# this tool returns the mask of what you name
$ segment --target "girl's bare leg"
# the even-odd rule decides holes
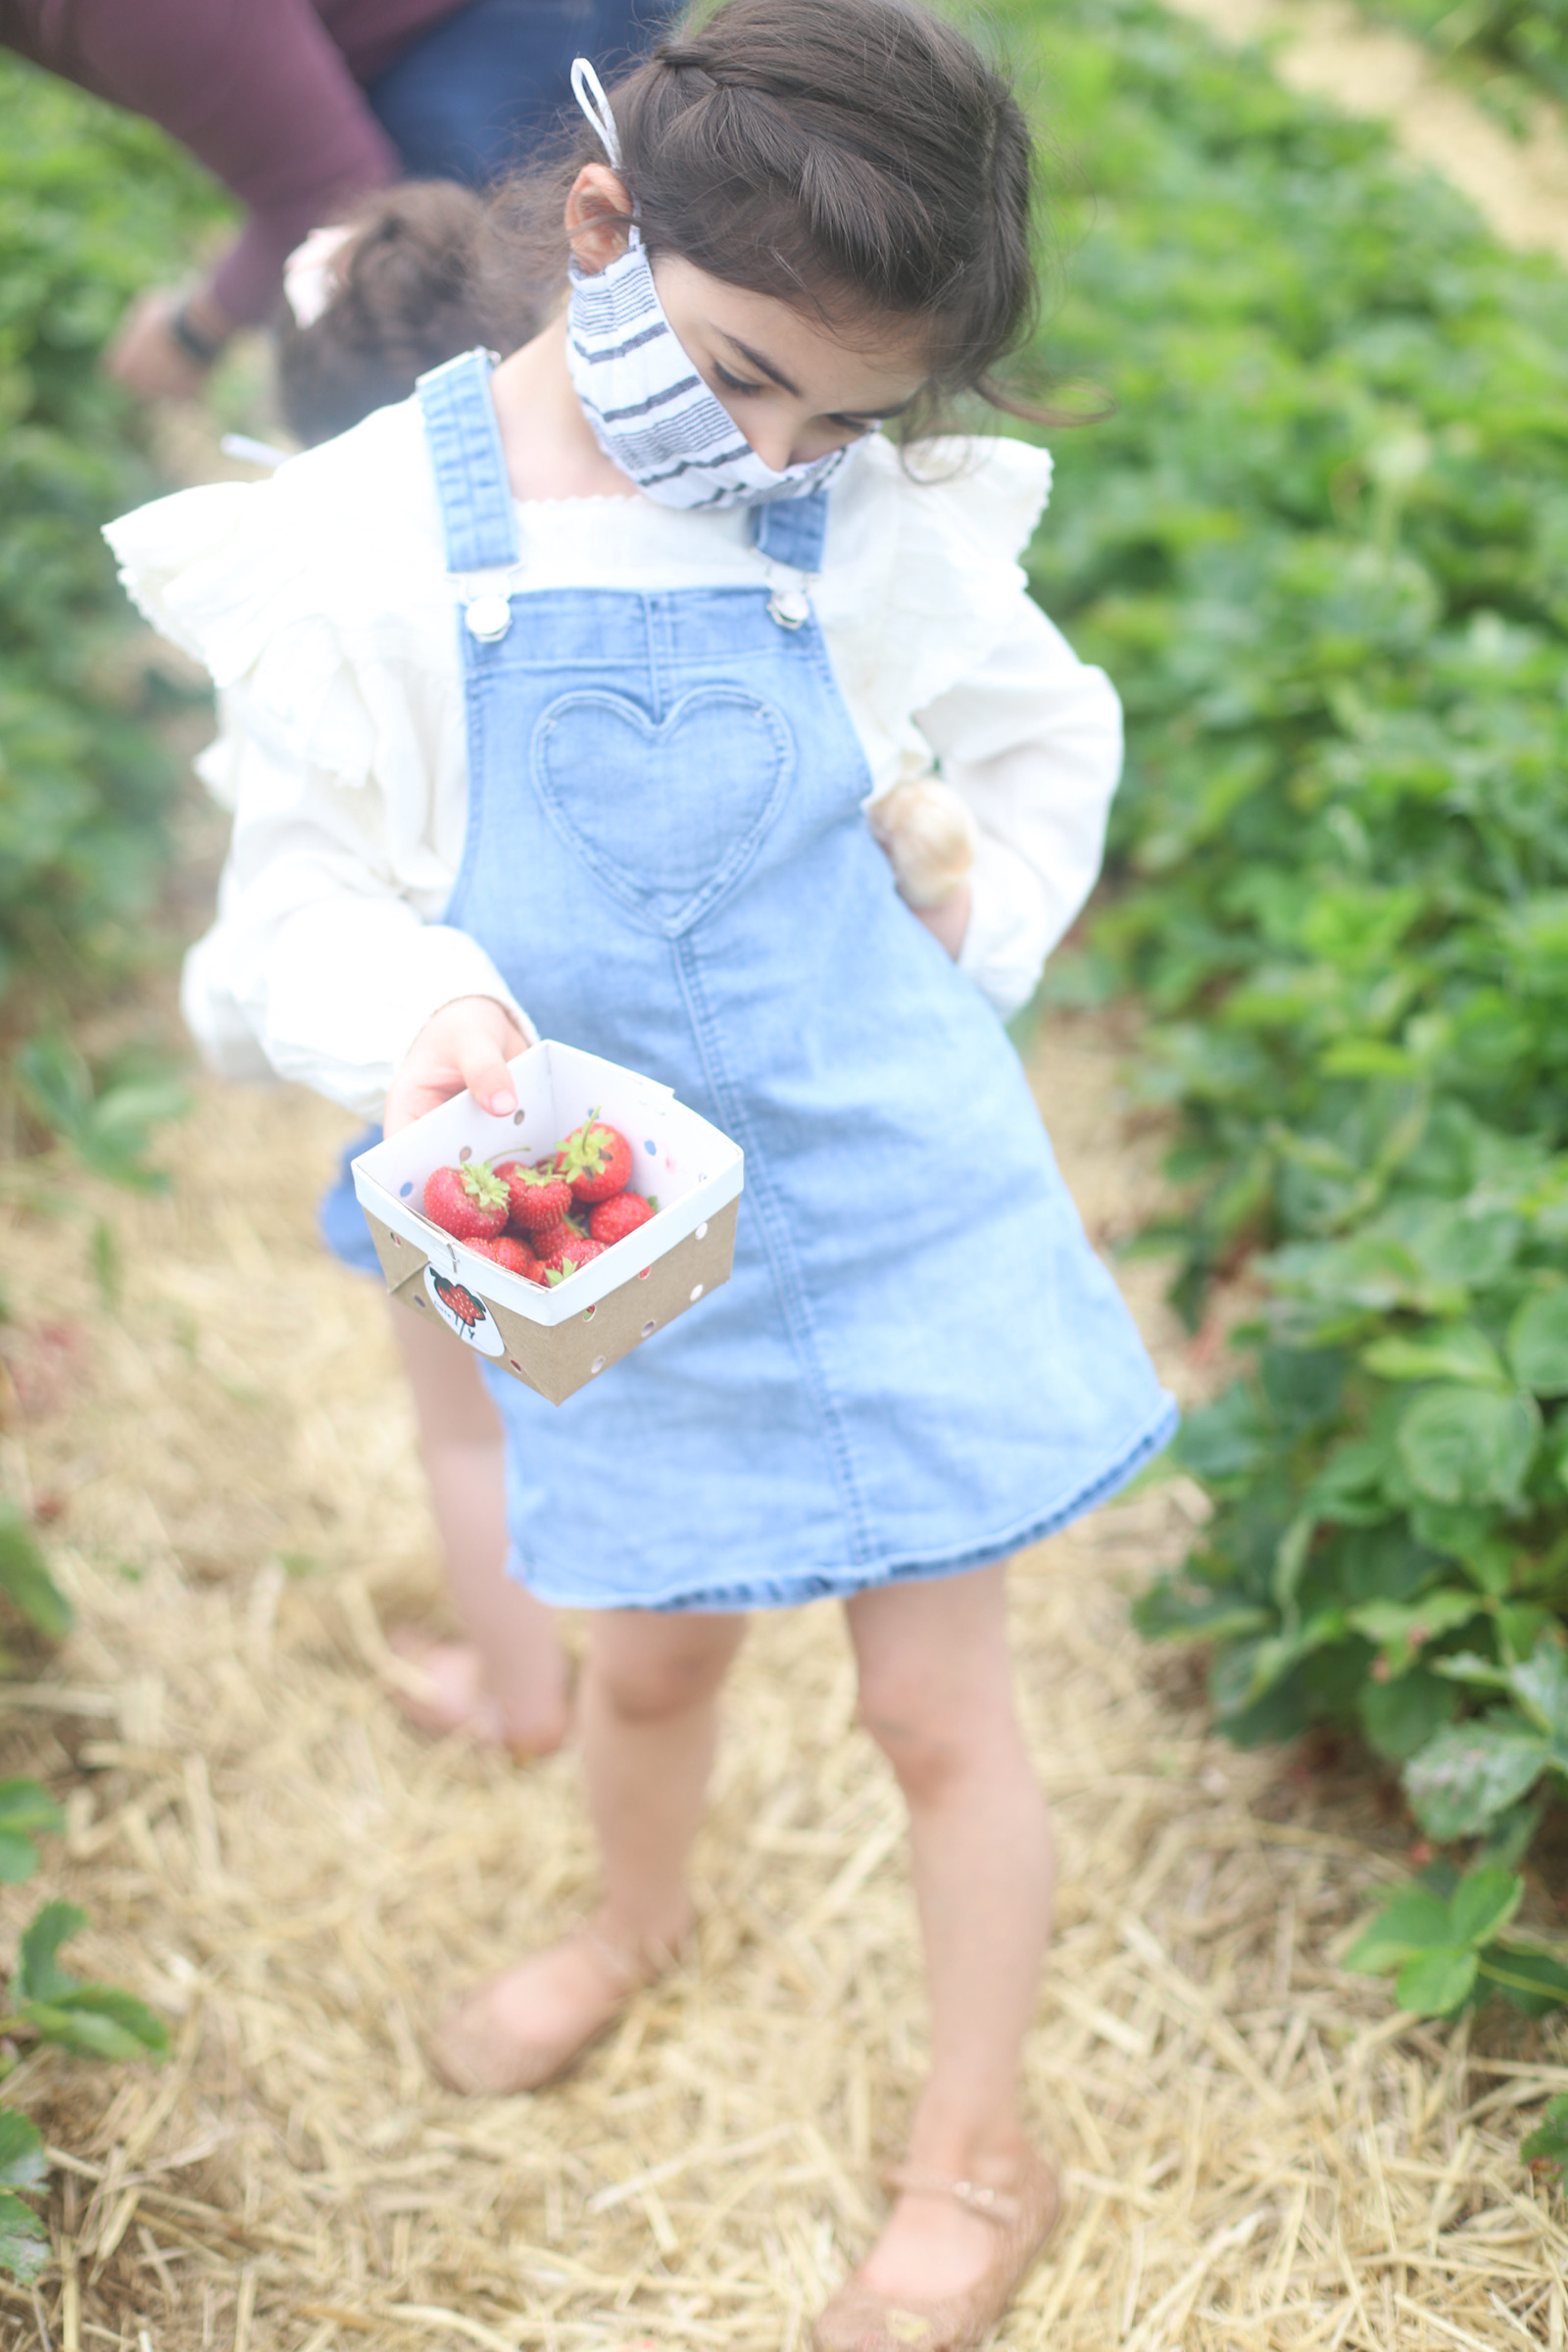
[[[485,2028],[500,2045],[584,2040],[623,2004],[629,1978],[652,1969],[680,1943],[692,1922],[685,1864],[702,1813],[716,1740],[717,1692],[746,1630],[745,1616],[608,1610],[593,1616],[579,1703],[579,1723],[589,1798],[602,1857],[603,1898],[590,1935],[577,1934],[526,1959],[484,1988]]]
[[[441,1330],[394,1304],[393,1325],[415,1398],[420,1446],[452,1596],[469,1638],[465,1643],[432,1643],[418,1652],[418,1662],[433,1687],[429,1705],[409,1710],[430,1730],[462,1730],[541,1754],[561,1745],[570,1721],[569,1666],[552,1611],[507,1574],[504,1440],[501,1421],[473,1357]]]
[[[848,1602],[847,1614],[859,1667],[861,1718],[893,1764],[908,1806],[914,1885],[926,1957],[931,2016],[931,2072],[915,2111],[908,2153],[910,2162],[942,2176],[1005,2186],[1024,2141],[1018,2099],[1022,2042],[1033,2017],[1051,1920],[1054,1863],[1049,1816],[1015,1716],[1005,1631],[1004,1572],[1001,1567],[922,1584],[866,1591]],[[889,2297],[959,2294],[986,2271],[996,2252],[990,2224],[941,2196],[903,2195],[862,2272],[869,2285]]]

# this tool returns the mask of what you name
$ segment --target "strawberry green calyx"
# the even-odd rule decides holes
[[[556,1172],[568,1178],[584,1175],[595,1176],[602,1172],[613,1149],[611,1131],[600,1125],[600,1107],[595,1105],[581,1126],[570,1134],[556,1156]]]
[[[508,1165],[508,1177],[510,1181],[529,1189],[537,1189],[560,1181],[560,1175],[551,1162],[532,1167],[512,1160]]]
[[[488,1162],[469,1162],[457,1169],[460,1183],[476,1206],[490,1210],[506,1207],[509,1199],[508,1186]]]

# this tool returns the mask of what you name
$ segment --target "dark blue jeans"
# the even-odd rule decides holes
[[[523,164],[572,105],[568,72],[575,56],[588,56],[604,80],[647,51],[677,14],[678,0],[468,0],[468,4],[422,34],[365,91],[369,104],[398,150],[411,178],[448,178],[480,187]]]

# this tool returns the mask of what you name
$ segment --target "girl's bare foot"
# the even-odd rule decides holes
[[[539,2089],[565,2073],[619,2017],[633,1993],[660,1975],[673,1957],[673,1946],[620,1943],[595,1923],[586,1923],[567,1937],[482,1984],[448,2013],[433,2037],[431,2052],[436,2071],[449,2086],[474,2096],[502,2096]]]
[[[441,1641],[404,1629],[389,1636],[389,1646],[411,1671],[408,1681],[393,1686],[393,1700],[409,1722],[440,1738],[462,1733],[481,1744],[503,1746],[519,1759],[545,1756],[563,1746],[572,1721],[572,1692],[564,1662],[539,1677],[540,1690],[527,1690],[506,1707],[487,1680],[479,1650],[471,1643]]]

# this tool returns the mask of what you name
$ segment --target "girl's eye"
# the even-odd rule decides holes
[[[714,372],[719,382],[726,388],[734,392],[749,395],[760,393],[764,389],[762,385],[746,381],[735,376],[720,364],[714,362]]]
[[[827,418],[829,422],[856,435],[865,435],[875,428],[871,420],[847,416],[834,414]]]

